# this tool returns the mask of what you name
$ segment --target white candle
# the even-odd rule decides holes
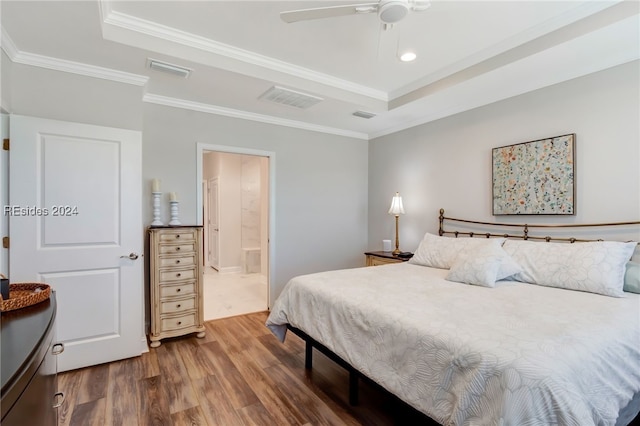
[[[177,201],[177,196],[175,192],[170,192],[169,197],[170,195],[170,201]]]
[[[152,182],[152,192],[160,192],[160,180],[158,179],[153,179]]]

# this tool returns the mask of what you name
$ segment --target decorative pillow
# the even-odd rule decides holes
[[[562,243],[519,241],[507,240],[503,246],[505,250],[523,270],[512,277],[516,280],[546,286],[582,291],[616,297],[622,297],[625,268],[636,246],[635,242],[626,243],[606,241],[602,242]]]
[[[501,238],[485,239],[487,238],[453,238],[437,236],[427,232],[413,256],[408,262],[419,265],[443,269],[450,269],[459,254],[472,248],[485,245],[489,242],[499,242],[501,245],[505,239]]]
[[[626,270],[624,280],[623,290],[627,292],[631,292],[640,294],[640,263],[631,261],[626,264]]]
[[[488,287],[494,287],[502,263],[508,256],[501,246],[500,241],[484,241],[490,244],[479,245],[461,253],[456,259],[450,269],[445,279],[458,282]]]
[[[507,253],[503,248],[501,244],[501,249],[502,259],[499,270],[497,275],[496,280],[502,280],[510,278],[514,275],[523,271],[523,270]]]

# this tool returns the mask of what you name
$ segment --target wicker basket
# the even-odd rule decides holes
[[[0,311],[4,312],[19,309],[45,301],[50,297],[51,289],[48,284],[40,283],[15,283],[9,285],[10,294],[10,298],[6,300],[3,300],[0,294]]]

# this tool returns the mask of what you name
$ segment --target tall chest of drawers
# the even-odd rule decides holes
[[[199,338],[204,337],[202,269],[201,265],[202,227],[196,226],[149,227],[150,269],[150,342],[151,347],[159,347],[161,339],[195,332]]]

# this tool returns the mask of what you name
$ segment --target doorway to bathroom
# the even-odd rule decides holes
[[[236,152],[202,149],[201,168],[202,218],[204,241],[203,260],[204,267],[203,292],[204,320],[210,320],[266,310],[268,306],[269,269],[269,175],[269,157],[245,152]]]

